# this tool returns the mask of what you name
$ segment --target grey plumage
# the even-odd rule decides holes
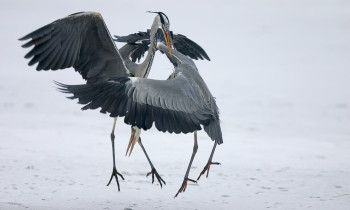
[[[114,78],[108,81],[96,84],[76,85],[66,85],[58,83],[62,92],[74,94],[69,99],[78,98],[80,104],[86,104],[82,109],[95,109],[100,107],[102,112],[107,112],[114,116],[125,116],[124,122],[131,125],[136,126],[145,130],[151,128],[154,122],[157,129],[164,132],[186,133],[201,130],[201,124],[211,138],[219,144],[223,143],[219,119],[219,113],[214,99],[191,59],[174,50],[172,51],[172,55],[166,52],[167,48],[162,44],[158,44],[159,49],[168,56],[175,66],[174,78],[169,80],[157,80],[141,78],[131,78],[125,77]]]

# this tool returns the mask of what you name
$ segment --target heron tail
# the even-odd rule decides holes
[[[215,141],[219,144],[223,143],[222,133],[221,131],[220,122],[219,120],[211,119],[209,124],[206,126],[204,126],[204,129],[205,131],[213,141]]]

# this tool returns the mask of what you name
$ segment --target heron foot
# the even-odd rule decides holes
[[[123,175],[118,172],[116,168],[117,167],[113,167],[113,170],[109,181],[107,185],[108,186],[109,186],[114,176],[117,183],[118,189],[118,191],[120,191],[120,187],[118,177],[119,175],[124,181],[124,179]]]
[[[198,181],[202,175],[206,172],[207,172],[206,178],[207,177],[208,177],[211,164],[212,165],[220,165],[222,164],[218,162],[214,162],[208,161],[208,162],[202,171],[197,179]]]
[[[161,177],[158,173],[155,168],[152,168],[152,171],[148,173],[147,173],[146,177],[147,177],[152,174],[152,185],[154,182],[154,177],[155,175],[162,189],[162,181],[165,186],[166,184],[166,183]]]
[[[177,197],[179,193],[184,192],[185,192],[185,191],[187,187],[187,182],[190,181],[194,183],[197,183],[197,181],[187,178],[184,178],[184,180],[179,190],[175,196],[173,197],[176,198]]]

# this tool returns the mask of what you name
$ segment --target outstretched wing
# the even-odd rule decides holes
[[[202,47],[201,47],[196,43],[182,34],[174,34],[171,30],[172,41],[173,39],[174,46],[178,51],[185,55],[191,57],[189,58],[197,60],[200,59],[206,59],[210,61],[209,57]],[[131,52],[130,56],[133,62],[140,59],[148,49],[150,41],[150,30],[147,30],[147,32],[140,32],[132,34],[125,36],[115,36],[114,41],[121,42],[125,42],[129,44],[134,44],[136,49]],[[157,36],[158,40],[165,43],[164,33],[160,30],[162,29],[158,29]]]
[[[196,59],[201,59],[201,60],[205,59],[210,61],[210,59],[209,57],[202,47],[201,47],[196,43],[190,39],[185,36],[181,34],[174,34],[173,36],[174,38],[173,39],[174,45],[177,50],[183,54],[188,56],[193,59],[198,60]]]
[[[72,67],[81,74],[84,79],[89,83],[105,81],[111,77],[122,76],[127,76],[129,72],[126,67],[110,35],[101,15],[96,12],[79,12],[55,21],[34,31],[18,40],[32,40],[21,46],[25,48],[33,46],[35,47],[25,55],[25,58],[30,59],[29,66],[38,63],[36,70],[54,70]]]
[[[121,116],[125,116],[125,123],[142,128],[146,130],[152,127],[154,121],[157,129],[164,132],[186,133],[201,129],[201,125],[208,125],[211,118],[213,118],[212,112],[203,106],[200,101],[200,96],[196,95],[192,87],[185,77],[180,74],[176,78],[169,80],[155,80],[140,78],[116,78],[102,83],[81,85],[67,85],[56,83],[60,86],[59,90],[65,93],[71,93],[74,95],[70,99],[78,98],[80,104],[87,104],[81,109],[95,109],[100,107],[102,113],[108,112],[112,117]]]

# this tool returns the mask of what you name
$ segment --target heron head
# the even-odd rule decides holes
[[[162,12],[158,12],[146,11],[150,13],[154,13],[158,14],[160,22],[161,28],[163,32],[168,48],[170,54],[171,56],[171,45],[173,45],[173,42],[170,33],[170,22],[167,16]]]

